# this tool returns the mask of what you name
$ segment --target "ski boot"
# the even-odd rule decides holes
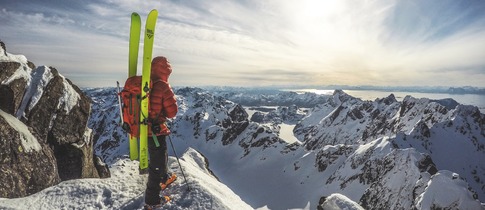
[[[145,204],[143,207],[143,210],[150,210],[161,209],[163,205],[171,201],[171,198],[168,196],[161,196],[160,199],[160,204],[152,205]]]
[[[172,183],[177,179],[177,175],[176,177],[175,173],[171,173],[173,174],[168,174],[167,177],[168,177],[166,181],[164,183],[162,179],[162,183],[160,183],[160,186],[162,191],[164,190]]]

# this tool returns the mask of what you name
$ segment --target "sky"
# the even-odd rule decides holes
[[[130,17],[132,12],[138,12],[142,18],[142,29],[149,10],[157,9],[159,13],[155,34],[153,56],[166,55],[174,69],[169,81],[174,86],[275,86],[362,85],[391,86],[467,86],[485,87],[485,0],[284,0],[145,0],[141,1],[123,0],[0,0],[0,40],[6,43],[8,53],[24,55],[37,66],[45,65],[54,67],[80,87],[116,87],[116,81],[124,82],[127,76]],[[139,61],[138,75],[142,73]],[[143,48],[143,39],[139,45]]]

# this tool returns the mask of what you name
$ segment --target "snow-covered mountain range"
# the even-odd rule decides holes
[[[176,151],[169,150],[169,160],[170,170],[178,174],[179,179],[164,193],[172,195],[173,201],[166,205],[164,209],[484,209],[485,190],[485,116],[477,107],[461,105],[451,99],[441,100],[420,99],[409,96],[398,102],[393,95],[372,101],[365,101],[351,96],[340,90],[336,90],[330,95],[273,91],[240,93],[225,89],[205,89],[186,87],[175,88],[179,111],[176,118],[169,122],[172,133],[170,139]],[[0,198],[0,209],[141,209],[147,176],[138,174],[138,162],[128,159],[128,138],[119,125],[120,120],[116,88],[88,88],[82,90],[91,100],[91,111],[88,123],[95,155],[105,161],[111,172],[111,177],[103,179],[95,178],[67,180],[29,196],[11,199]],[[3,119],[9,121],[14,115],[2,114]],[[180,169],[174,153],[180,155]],[[186,173],[187,182],[183,179],[181,168]]]
[[[337,90],[333,95],[301,94],[280,92],[260,94],[230,94],[194,88],[177,88],[176,93],[180,109],[178,115],[170,124],[173,131],[172,139],[177,151],[181,153],[190,148],[195,149],[207,158],[210,170],[219,180],[253,208],[285,209],[296,208],[315,209],[329,196],[335,193],[344,195],[367,209],[429,209],[438,208],[481,209],[480,200],[485,196],[483,180],[485,176],[483,163],[485,138],[484,115],[475,107],[461,105],[451,100],[433,100],[408,97],[399,102],[392,96],[372,101],[364,101]],[[98,139],[96,150],[108,163],[117,160],[121,154],[128,154],[125,135],[116,124],[118,117],[115,89],[87,89],[88,93],[99,107],[94,109],[91,122]],[[290,100],[297,104],[316,102],[306,107],[288,106]],[[297,140],[292,142],[288,134],[288,128]],[[227,100],[228,95],[233,101]]]

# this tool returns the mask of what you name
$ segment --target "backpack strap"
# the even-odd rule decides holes
[[[138,110],[141,115],[142,115],[144,119],[143,123],[142,121],[139,121],[140,124],[147,124],[148,126],[149,118],[149,117],[144,115],[142,111],[140,110]],[[138,104],[139,109],[141,109],[141,100],[142,100],[144,99],[140,97],[142,96],[137,96],[137,100],[136,100]]]
[[[156,146],[156,147],[160,147],[160,146],[157,136],[152,134],[152,138]]]

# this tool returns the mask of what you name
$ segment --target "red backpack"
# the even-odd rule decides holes
[[[122,128],[132,136],[139,137],[140,112],[141,94],[141,88],[142,76],[132,76],[127,79],[124,86],[123,90],[119,93],[121,97],[122,104],[123,122]]]

